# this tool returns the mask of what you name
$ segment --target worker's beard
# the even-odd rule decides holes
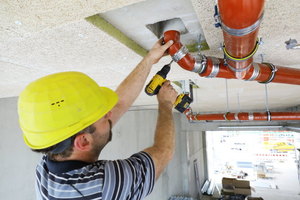
[[[112,140],[112,121],[110,120],[108,120],[110,125],[110,129],[109,129],[108,133],[106,133],[107,136],[105,141],[103,141],[104,137],[103,139],[102,137],[102,141],[93,145],[93,150],[92,148],[93,155],[97,157],[98,158],[102,150],[106,145],[107,144]],[[99,139],[98,140],[99,142]]]

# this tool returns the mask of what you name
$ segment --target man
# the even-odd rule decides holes
[[[36,170],[36,191],[37,199],[142,199],[152,191],[154,183],[173,156],[175,143],[174,134],[174,127],[172,115],[172,108],[177,96],[177,92],[173,88],[168,81],[162,86],[158,95],[159,111],[155,134],[154,143],[151,147],[147,148],[125,160],[108,161],[98,160],[101,151],[111,139],[112,135],[111,128],[129,108],[142,90],[152,65],[158,62],[168,48],[172,45],[172,41],[162,45],[160,39],[149,52],[120,85],[115,92],[105,87],[100,87],[90,78],[84,74],[77,72],[64,72],[50,75],[37,80],[28,85],[19,97],[18,108],[20,125],[22,129],[25,143],[34,151],[45,153]]]

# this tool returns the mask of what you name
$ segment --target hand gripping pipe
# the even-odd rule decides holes
[[[169,30],[164,33],[164,41],[167,42],[170,40],[174,40],[174,44],[168,49],[169,53],[174,61],[178,63],[183,69],[194,72],[198,73],[201,77],[214,78],[214,77],[230,79],[237,79],[234,71],[225,63],[224,64],[224,59],[212,57],[195,58],[190,54],[185,46],[181,44],[180,39],[180,33],[175,30]],[[300,69],[291,68],[279,66],[276,66],[270,63],[252,63],[245,73],[241,79],[249,81],[257,81],[261,83],[268,83],[272,82],[289,84],[300,85]]]

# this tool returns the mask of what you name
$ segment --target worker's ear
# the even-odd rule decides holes
[[[74,144],[74,148],[78,149],[76,150],[85,151],[90,151],[90,150],[92,147],[92,138],[91,134],[85,133],[81,134],[80,134],[75,137]]]

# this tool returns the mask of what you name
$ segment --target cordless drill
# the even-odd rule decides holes
[[[146,94],[148,94],[150,96],[157,95],[162,85],[166,80],[166,77],[170,70],[170,65],[172,63],[168,63],[170,64],[165,65],[164,66],[161,70],[156,73],[155,75],[147,85],[145,89]]]
[[[155,75],[150,81],[145,88],[145,92],[150,96],[157,95],[161,87],[166,80],[167,74],[168,74],[170,70],[170,66],[172,62],[172,60],[169,64],[165,65],[164,66],[161,70],[156,73]],[[182,113],[188,108],[190,104],[193,100],[187,94],[181,93],[183,94],[178,95],[176,100],[174,103],[174,108],[180,112]]]

